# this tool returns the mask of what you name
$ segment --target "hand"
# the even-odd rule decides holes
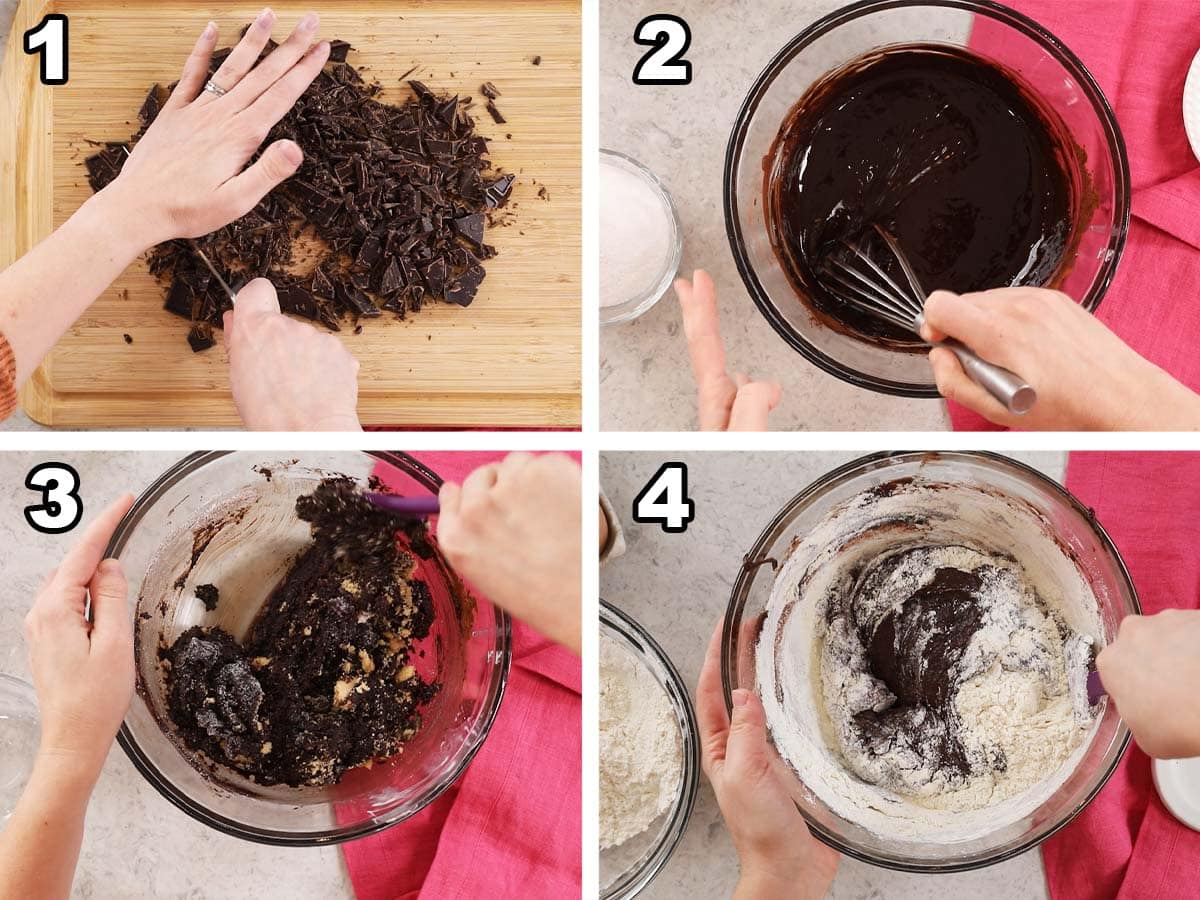
[[[765,715],[760,700],[750,690],[734,690],[732,722],[727,714],[722,690],[719,658],[723,620],[719,622],[710,642],[697,688],[696,706],[701,742],[702,768],[709,779],[741,862],[741,877],[735,897],[762,899],[777,897],[823,898],[837,871],[840,855],[814,838],[789,794],[788,788],[774,767],[768,749]]]
[[[275,24],[275,14],[265,8],[213,76],[213,82],[228,92],[221,97],[202,90],[208,79],[210,59],[218,39],[218,26],[210,22],[195,44],[177,86],[148,130],[134,147],[118,178],[101,193],[121,197],[128,216],[120,220],[122,227],[139,221],[149,246],[170,239],[205,235],[248,213],[266,194],[297,171],[304,154],[294,141],[278,140],[269,145],[253,165],[245,167],[271,129],[291,108],[321,70],[330,53],[327,41],[311,46],[319,22],[315,13],[307,13],[285,42],[256,64]]]
[[[933,342],[951,335],[985,359],[1019,374],[1038,391],[1038,401],[1030,413],[1014,416],[966,375],[951,350],[936,347],[929,353],[938,389],[943,395],[1006,427],[1053,430],[1133,430],[1200,429],[1200,397],[1141,357],[1071,298],[1057,291],[1029,288],[1006,288],[959,296],[945,291],[936,291],[926,300],[923,339]]]
[[[265,279],[254,279],[239,291],[234,310],[223,314],[224,339],[229,361],[233,398],[245,426],[251,430],[294,431],[361,431],[356,412],[358,362],[336,337],[281,314],[274,286]]]
[[[781,387],[776,381],[753,381],[746,374],[736,373],[731,377],[726,370],[726,357],[719,330],[715,288],[709,275],[704,270],[696,270],[693,283],[681,278],[676,280],[674,286],[679,299],[683,316],[683,323],[698,392],[700,429],[707,431],[766,431],[768,424],[768,413],[776,407],[781,397]]]
[[[126,580],[116,559],[100,560],[114,531],[134,500],[127,494],[102,511],[56,570],[48,576],[24,622],[41,723],[40,759],[62,763],[62,769],[86,772],[94,779],[98,775],[109,748],[129,706],[134,684],[133,631],[127,606]],[[89,626],[85,618],[85,603],[90,595],[93,621]]]
[[[1129,616],[1122,620],[1116,640],[1101,650],[1095,661],[1104,687],[1143,750],[1155,758],[1178,758],[1200,756],[1200,700],[1195,692],[1200,679],[1200,611],[1171,609],[1149,616]]]
[[[573,460],[559,454],[510,453],[503,461],[483,466],[467,477],[461,486],[447,482],[441,487],[437,539],[452,566],[501,608],[579,654],[581,650],[581,619],[582,489],[580,468]]]

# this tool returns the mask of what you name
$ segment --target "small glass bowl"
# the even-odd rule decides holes
[[[417,574],[430,588],[435,615],[432,632],[415,647],[413,663],[426,681],[437,680],[442,688],[423,709],[418,735],[388,760],[349,770],[338,784],[322,787],[263,786],[200,756],[177,740],[167,712],[157,649],[193,625],[219,625],[236,637],[243,636],[294,557],[310,541],[309,526],[295,515],[295,500],[330,474],[348,475],[364,486],[372,474],[381,477],[395,492],[412,496],[436,494],[442,480],[418,461],[400,453],[348,451],[277,454],[212,452],[193,454],[173,466],[142,493],[113,536],[106,554],[120,559],[128,579],[128,601],[134,617],[137,691],[117,739],[135,766],[160,793],[191,816],[223,833],[267,844],[309,846],[341,842],[381,831],[420,811],[458,778],[485,740],[503,697],[510,661],[510,624],[507,615],[483,599],[469,595],[438,553],[418,563]],[[196,585],[215,583],[221,592],[216,609],[210,613],[195,595]],[[223,523],[209,540],[205,525]]]
[[[1114,640],[1123,617],[1141,612],[1136,593],[1120,554],[1091,511],[1059,484],[1026,465],[992,453],[934,452],[879,453],[856,459],[823,476],[789,501],[766,527],[749,552],[732,588],[722,639],[722,680],[727,708],[732,709],[731,694],[736,687],[757,691],[756,656],[758,639],[775,580],[775,568],[767,563],[770,558],[781,569],[801,540],[831,510],[863,492],[905,479],[968,486],[1015,501],[1018,507],[1031,509],[1095,594],[1098,602],[1100,626],[1106,643]],[[962,871],[990,866],[1031,849],[1066,825],[1090,803],[1117,767],[1131,737],[1114,704],[1104,700],[1100,718],[1077,765],[1055,792],[1030,813],[981,837],[953,843],[914,841],[880,835],[832,811],[772,747],[773,764],[789,787],[790,794],[815,836],[836,850],[873,865],[905,871],[930,873]]]
[[[635,620],[601,598],[599,615],[602,634],[616,640],[645,665],[663,687],[677,716],[681,739],[683,769],[679,793],[672,805],[644,832],[619,845],[600,851],[600,880],[602,900],[628,900],[641,892],[665,866],[681,840],[693,809],[698,789],[700,768],[698,727],[689,692],[679,673],[657,642]]]
[[[613,150],[600,149],[600,167],[614,167],[636,175],[661,199],[671,227],[671,232],[668,252],[662,263],[662,270],[647,274],[647,289],[621,303],[609,306],[601,306],[599,312],[601,325],[611,325],[629,321],[639,317],[656,304],[671,286],[677,274],[682,254],[682,229],[676,209],[670,194],[656,176],[647,168],[629,156]],[[599,274],[602,281],[607,274],[601,270]]]
[[[31,772],[37,752],[40,732],[36,693],[29,683],[14,676],[0,673],[0,824],[4,823],[13,812]]]
[[[728,142],[724,175],[724,203],[727,233],[738,270],[759,311],[790,346],[822,370],[858,387],[905,397],[939,398],[926,356],[866,342],[827,325],[802,300],[778,260],[764,220],[764,167],[782,122],[810,87],[829,73],[870,52],[892,44],[968,44],[964,36],[978,30],[1005,37],[1003,54],[985,54],[1007,71],[1015,73],[1050,112],[1059,118],[1083,156],[1090,191],[1082,190],[1095,205],[1081,201],[1074,224],[1074,257],[1065,260],[1053,284],[1094,312],[1114,277],[1130,225],[1131,191],[1126,147],[1113,111],[1089,71],[1063,43],[1031,19],[988,0],[867,0],[841,8],[811,25],[785,45],[760,74],[742,104]]]

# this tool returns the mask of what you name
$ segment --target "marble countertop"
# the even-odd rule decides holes
[[[222,835],[179,811],[144,780],[114,743],[91,801],[73,895],[81,900],[93,898],[179,898],[246,897],[333,898],[354,896],[338,848],[281,848],[265,846]],[[8,548],[0,597],[0,672],[30,678],[22,636],[22,620],[45,574],[57,564],[73,540],[72,535],[53,536],[35,533],[25,522],[21,509],[36,496],[20,489],[30,468],[49,459],[68,463],[81,475],[86,521],[123,491],[139,492],[178,458],[177,453],[57,453],[52,454],[0,453],[0,483],[10,486],[0,520],[0,545]]]
[[[734,577],[753,540],[781,506],[805,485],[858,454],[836,453],[601,453],[599,481],[620,516],[628,548],[627,554],[600,569],[600,596],[632,615],[656,638],[690,686],[696,684],[706,647],[718,619],[723,615]],[[983,870],[949,875],[917,875],[893,872],[844,858],[829,896],[833,900],[908,900],[971,897],[980,900],[1044,900],[1048,897],[1040,852],[1035,850]],[[643,896],[663,900],[704,900],[729,897],[738,879],[737,859],[709,784],[704,780],[686,833],[674,856]],[[665,534],[658,526],[632,524],[630,509],[634,497],[663,461],[680,460],[688,464],[690,496],[696,501],[697,517],[684,535]],[[1067,465],[1065,453],[1010,454],[1061,482]]]
[[[668,0],[604,0],[600,15],[600,146],[626,152],[652,169],[672,192],[683,226],[682,274],[704,267],[714,276],[730,370],[779,379],[784,389],[782,404],[772,415],[772,429],[851,430],[942,430],[950,425],[941,400],[904,400],[859,389],[826,375],[785,344],[755,308],[737,273],[726,236],[722,208],[722,167],[730,128],[745,95],[766,61],[792,36],[844,2],[840,0]],[[634,322],[602,328],[600,343],[601,427],[605,430],[691,430],[696,426],[693,382],[675,296],[670,291],[653,309]],[[693,82],[686,86],[635,86],[631,80],[632,67],[647,50],[631,41],[636,24],[650,13],[674,13],[688,21],[693,39],[686,56],[693,64]]]

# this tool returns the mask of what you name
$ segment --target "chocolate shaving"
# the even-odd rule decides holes
[[[408,81],[414,95],[399,106],[378,101],[381,85],[366,81],[346,60],[353,48],[347,41],[333,40],[328,64],[287,115],[272,129],[263,146],[284,137],[299,143],[305,155],[299,170],[244,217],[195,242],[230,285],[237,287],[256,277],[267,277],[277,288],[281,310],[338,331],[347,318],[360,330],[358,320],[379,317],[383,308],[402,318],[432,298],[467,307],[474,299],[486,274],[482,262],[496,253],[484,240],[489,211],[506,205],[516,177],[493,170],[487,139],[477,134],[466,97],[440,95],[421,81]],[[226,294],[187,242],[168,242],[153,248],[148,257],[149,270],[165,287],[164,309],[189,321],[188,341],[195,352],[214,346],[223,313],[232,307]],[[118,176],[129,152],[160,112],[169,92],[157,84],[150,88],[138,114],[141,127],[128,144],[110,142],[84,160],[90,185],[98,192]],[[210,75],[231,52],[227,47],[213,54]],[[500,92],[487,81],[484,94]],[[493,119],[503,121],[489,99]]]

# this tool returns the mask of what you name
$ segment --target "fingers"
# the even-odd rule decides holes
[[[106,559],[101,562],[88,586],[93,616],[92,640],[112,648],[122,648],[132,640],[131,622],[127,602],[127,582],[119,561],[115,559]]]
[[[768,413],[777,406],[781,397],[782,387],[776,382],[748,382],[740,385],[731,408],[728,426],[728,431],[765,431],[768,427]]]
[[[699,416],[701,430],[721,430],[726,426],[730,405],[733,400],[734,388],[726,372],[726,357],[724,347],[720,337],[715,288],[711,279],[704,270],[696,270],[693,283],[680,278],[674,284],[680,302],[685,335],[699,396]]]
[[[319,18],[315,12],[309,12],[302,17],[286,40],[272,51],[266,58],[252,69],[229,93],[230,100],[239,110],[249,106],[297,63],[308,51],[319,24]]]
[[[458,484],[451,482],[444,482],[439,491],[439,517],[457,517],[461,501],[461,488]]]
[[[55,580],[57,586],[68,588],[75,587],[82,588],[89,584],[120,521],[133,504],[133,495],[124,494],[102,511],[87,528],[75,546],[67,553],[59,567]],[[61,595],[60,591],[48,591],[47,595]]]
[[[750,690],[738,689],[733,692],[733,710],[726,749],[726,765],[741,778],[757,779],[769,771],[770,761],[767,751],[767,738],[765,716],[760,700]]]
[[[173,108],[182,106],[194,100],[200,92],[207,77],[212,53],[216,45],[219,34],[217,25],[210,21],[197,40],[184,66],[180,80],[164,105],[164,108]]]
[[[473,471],[464,481],[462,485],[461,508],[465,511],[482,504],[497,482],[499,465],[492,463],[480,467]]]
[[[212,77],[212,81],[227,92],[232,91],[249,72],[255,64],[270,38],[271,30],[276,20],[274,12],[268,8],[264,8],[239,42],[230,53]],[[205,94],[196,101],[204,104],[211,102],[218,98]]]
[[[955,402],[976,412],[996,424],[1008,424],[1012,418],[1004,406],[982,387],[970,378],[963,369],[956,356],[946,347],[935,347],[930,351],[929,358],[939,393],[948,400]]]
[[[283,139],[270,144],[256,162],[220,187],[217,193],[227,202],[232,214],[230,218],[239,218],[253,209],[264,196],[296,172],[303,160],[303,151],[294,141]]]
[[[729,725],[720,674],[720,655],[724,621],[723,616],[718,622],[709,643],[696,690],[696,710],[705,770],[711,774],[711,766],[724,760],[726,736]]]
[[[1001,339],[995,318],[980,300],[982,295],[956,295],[947,291],[935,291],[925,300],[924,313],[926,328],[922,328],[922,337],[931,342],[943,339],[948,336],[958,339],[985,357],[988,349]]]
[[[244,110],[239,114],[252,117],[253,121],[274,125],[287,113],[317,76],[328,59],[330,51],[330,43],[323,41],[310,48],[301,60],[280,77]]]
[[[235,329],[238,321],[247,322],[251,317],[258,316],[280,314],[280,309],[275,288],[269,280],[264,278],[257,278],[245,285],[237,294],[236,310],[232,318]]]

